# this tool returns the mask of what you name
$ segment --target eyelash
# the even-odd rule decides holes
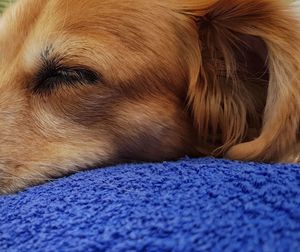
[[[41,69],[38,73],[34,82],[35,84],[33,90],[33,92],[37,94],[42,93],[47,93],[51,92],[56,88],[63,84],[68,86],[80,84],[94,84],[98,83],[101,79],[98,73],[86,67],[78,66],[80,67],[69,67],[58,65],[53,62],[47,62]]]

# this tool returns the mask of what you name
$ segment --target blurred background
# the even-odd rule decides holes
[[[12,0],[0,0],[0,13],[11,3],[14,1]]]

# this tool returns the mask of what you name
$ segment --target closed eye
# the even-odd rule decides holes
[[[48,62],[42,66],[41,70],[36,75],[33,88],[33,92],[37,94],[51,93],[54,89],[58,88],[62,85],[72,86],[80,84],[95,84],[101,81],[101,75],[95,71],[87,67],[83,66],[64,66],[56,63],[52,61],[53,62]]]

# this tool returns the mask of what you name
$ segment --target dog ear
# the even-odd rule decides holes
[[[200,1],[186,0],[182,5],[183,12],[195,19],[199,33],[199,41],[196,64],[191,73],[188,94],[189,105],[192,109],[195,123],[203,140],[216,141],[221,141],[221,152],[225,152],[229,149],[227,156],[234,159],[265,161],[275,160],[288,147],[296,142],[299,127],[300,111],[300,52],[298,48],[300,44],[299,25],[297,20],[287,6],[277,0],[232,0]],[[244,64],[241,55],[257,54],[257,58],[265,54],[264,46],[267,52],[267,60],[268,78],[260,78],[262,82],[268,80],[267,100],[263,105],[264,109],[260,134],[255,140],[240,144],[239,143],[246,140],[245,135],[251,121],[259,121],[260,107],[257,102],[263,102],[263,96],[257,99],[260,92],[255,92],[255,85],[247,72],[247,64]]]

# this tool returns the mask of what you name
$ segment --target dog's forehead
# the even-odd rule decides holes
[[[76,57],[76,60],[89,61],[90,64],[109,61],[109,63],[121,62],[120,55],[130,55],[131,61],[137,65],[134,58],[141,54],[145,55],[145,50],[150,43],[153,48],[165,47],[170,49],[173,43],[177,38],[171,37],[175,34],[174,29],[174,16],[169,14],[165,7],[155,0],[151,2],[138,0],[122,1],[111,0],[93,1],[80,1],[70,0],[66,1],[50,0],[47,4],[34,26],[29,37],[25,41],[25,66],[34,66],[42,54],[51,46],[53,53],[58,53],[71,60]],[[152,8],[156,8],[155,12]],[[164,49],[160,51],[168,51]]]
[[[68,65],[84,65],[106,75],[108,79],[115,81],[121,80],[125,82],[131,81],[137,74],[146,76],[146,72],[156,73],[158,68],[167,70],[167,72],[175,71],[178,61],[177,52],[185,53],[185,45],[180,34],[185,34],[185,23],[170,7],[162,4],[171,0],[161,1],[128,0],[124,1],[110,0],[92,0],[86,1],[68,0],[64,1],[58,0],[24,0],[18,2],[5,18],[7,23],[12,24],[6,35],[5,43],[1,46],[1,37],[0,41],[0,50],[10,44],[10,51],[5,51],[7,63],[17,59],[22,64],[18,67],[33,75],[41,66],[41,60],[46,53],[49,57],[57,54]],[[14,19],[17,14],[23,18]],[[157,76],[153,74],[149,77]]]
[[[89,66],[93,68],[103,61],[103,49],[100,43],[79,35],[68,36],[62,35],[57,37],[57,36],[45,33],[45,36],[39,33],[37,36],[33,36],[25,42],[21,59],[22,59],[22,65],[29,73],[35,70],[40,66],[42,62],[49,61],[49,62],[54,60],[58,62],[63,65],[82,65]],[[108,50],[105,54],[106,58],[110,53]]]
[[[71,34],[75,32],[85,34],[90,33],[97,33],[101,30],[113,33],[117,33],[125,29],[134,33],[137,27],[139,32],[146,23],[150,24],[157,20],[158,16],[163,16],[163,14],[152,10],[156,6],[158,9],[160,5],[154,3],[155,1],[149,3],[146,1],[137,0],[125,1],[106,0],[98,1],[91,0],[87,1],[67,0],[69,1],[51,0],[47,1],[35,0],[24,0],[16,2],[18,3],[6,13],[0,22],[1,27],[6,27],[6,29],[1,29],[0,34],[2,38],[7,37],[12,41],[11,35],[16,39],[24,40],[23,36],[27,36],[37,32],[47,35],[41,31],[48,31],[48,37],[50,32],[56,32],[58,37],[63,32]]]
[[[129,20],[135,21],[138,20],[142,21],[147,19],[158,18],[158,16],[162,16],[166,8],[160,4],[157,0],[150,1],[138,0],[123,1],[111,0],[103,0],[99,1],[95,0],[84,1],[70,0],[66,1],[56,0],[50,0],[43,10],[43,14],[48,18],[50,18],[52,23],[58,23],[63,27],[72,29],[73,28],[77,29],[80,28],[89,29],[96,28],[93,26],[101,25],[107,27],[113,26],[115,24],[124,25],[124,20],[128,24]],[[138,23],[130,22],[131,26],[139,25]]]

